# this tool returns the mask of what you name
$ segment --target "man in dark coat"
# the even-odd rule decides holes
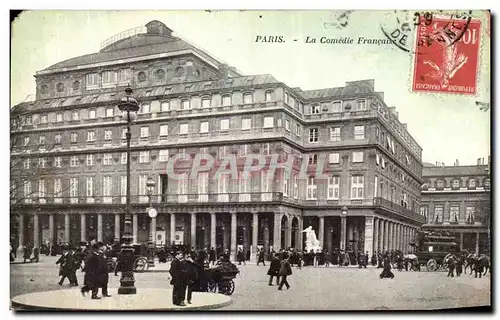
[[[198,279],[199,270],[197,265],[194,262],[192,258],[188,256],[185,260],[180,263],[186,264],[185,265],[186,271],[187,297],[187,304],[191,304],[192,297],[192,293],[195,287],[195,285]]]
[[[211,262],[213,266],[214,265],[216,261],[216,252],[214,248],[215,247],[212,247],[209,252],[209,265]]]
[[[178,251],[176,255],[172,261],[170,269],[170,274],[172,278],[170,283],[173,285],[172,297],[172,301],[174,305],[181,306],[185,306],[184,302],[186,293],[187,281],[187,265],[181,262],[184,260],[184,255],[182,252]]]
[[[91,299],[101,299],[97,296],[99,288],[102,288],[102,293],[103,297],[110,297],[107,289],[109,277],[108,270],[107,262],[105,257],[103,253],[103,244],[99,242],[93,245],[93,249],[86,261],[85,266],[85,271],[84,286],[81,290],[82,295],[85,295],[88,291],[92,291]]]
[[[383,268],[383,256],[381,252],[378,252],[377,257],[377,259],[378,263],[377,268]]]
[[[455,260],[453,256],[450,256],[447,261],[448,267],[448,272],[447,277],[454,277],[455,264],[456,266]]]
[[[257,265],[258,267],[261,262],[265,267],[264,251],[263,249],[262,249],[258,251],[257,256],[258,256],[257,261]]]
[[[292,270],[288,259],[288,255],[284,253],[283,258],[283,259],[280,264],[279,277],[280,275],[281,279],[278,289],[278,290],[282,290],[283,285],[284,286],[285,284],[288,290],[290,287],[289,283],[287,281],[287,277],[291,275],[292,274]]]
[[[25,246],[24,245],[23,253],[23,257],[24,261],[23,261],[25,264],[27,259],[30,263],[31,261],[31,251],[32,251],[30,246],[29,244]]]
[[[460,255],[456,264],[455,268],[457,277],[460,277],[463,271],[463,266],[465,262],[465,258],[463,254],[461,255]]]
[[[391,271],[391,262],[388,254],[385,255],[383,262],[383,270],[380,276],[381,279],[386,278],[394,278],[394,274]]]
[[[377,264],[377,256],[375,252],[372,254],[371,261],[372,266],[376,266]]]
[[[242,261],[244,265],[246,265],[244,253],[243,253],[242,249],[238,249],[237,255],[238,265],[241,265]]]
[[[66,247],[63,251],[63,253],[60,258],[55,263],[60,265],[59,272],[59,276],[61,276],[61,278],[59,282],[60,287],[61,286],[67,277],[71,284],[70,274],[70,270],[69,266],[68,261],[70,255]]]
[[[274,285],[272,283],[273,277],[276,277],[276,285],[280,284],[279,283],[279,274],[281,266],[281,263],[279,259],[277,254],[276,254],[272,256],[270,266],[267,273],[270,277],[269,280],[269,286],[270,286]]]

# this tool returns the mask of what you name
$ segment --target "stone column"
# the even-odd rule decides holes
[[[253,213],[252,218],[252,243],[251,256],[251,260],[255,259],[256,262],[257,256],[257,254],[256,256],[258,241],[258,213]]]
[[[273,248],[275,252],[279,252],[278,251],[281,247],[281,225],[282,213],[275,213],[274,216],[274,227],[273,244]]]
[[[291,247],[292,231],[292,220],[288,219],[288,223],[287,228],[285,235],[285,246],[286,248],[290,248]]]
[[[384,243],[385,227],[384,220],[380,219],[379,220],[379,251],[384,252]]]
[[[341,250],[345,250],[346,248],[346,240],[347,235],[346,228],[347,221],[346,220],[347,216],[343,215],[341,217],[341,229],[340,244]]]
[[[320,216],[319,219],[319,225],[318,236],[319,244],[322,249],[324,248],[324,216]]]
[[[86,216],[83,212],[81,215],[80,213],[80,221],[81,229],[80,227],[81,235],[81,240],[82,242],[86,242],[87,241],[86,236]]]
[[[40,234],[39,227],[39,217],[37,213],[35,213],[34,215],[34,219],[33,238],[33,246],[35,247],[39,247],[40,244],[39,243]]]
[[[384,252],[389,251],[389,236],[390,232],[389,227],[389,222],[390,221],[386,220],[384,222]]]
[[[69,243],[70,239],[70,218],[69,214],[66,213],[64,217],[65,219],[65,229],[64,227],[65,241],[67,243]]]
[[[268,260],[269,256],[269,242],[270,244],[269,237],[270,237],[269,232],[269,223],[266,217],[264,228],[264,234],[263,239],[264,237],[264,255],[266,260]]]
[[[114,227],[115,233],[115,240],[120,241],[120,214],[115,214],[115,229]]]
[[[400,229],[400,224],[396,224],[396,230],[395,235],[396,239],[395,243],[396,241],[396,248],[397,250],[401,250],[401,245],[400,238],[401,234]]]
[[[102,242],[103,240],[103,216],[102,214],[98,214],[97,217],[97,240],[98,242]]]
[[[138,218],[136,213],[135,212],[132,216],[133,220],[132,223],[133,233],[132,231],[133,239],[133,243],[135,244],[139,241],[137,240],[138,224]]]
[[[175,240],[176,222],[176,217],[174,213],[171,213],[170,216],[170,237],[169,241],[168,246],[171,246]],[[215,231],[212,232],[215,234]]]
[[[380,219],[376,218],[374,218],[373,231],[373,251],[374,253],[378,251],[379,251],[378,245],[379,243],[379,223]]]
[[[464,233],[462,232],[460,232],[460,251],[463,251],[463,245]]]
[[[24,245],[24,229],[25,231],[24,224],[24,214],[20,213],[19,216],[19,239],[18,250],[20,250],[22,255],[22,248]]]
[[[195,247],[195,249],[199,249],[197,248],[196,247],[196,213],[194,212],[192,212],[190,218],[191,218],[190,231],[190,245],[191,247]]]
[[[296,245],[299,250],[303,250],[304,249],[303,244],[303,235],[301,231],[303,230],[303,219],[302,217],[298,217],[298,228]]]
[[[235,212],[231,212],[231,240],[230,255],[236,262],[237,246],[237,213]]]
[[[476,234],[476,244],[475,253],[477,257],[479,254],[479,244],[480,234],[478,231]]]
[[[374,232],[374,225],[373,227],[374,221],[374,217],[367,217],[369,216],[365,217],[365,222],[364,243],[364,252],[368,251],[369,256],[370,258],[373,252]]]
[[[212,248],[216,249],[217,246],[216,241],[216,213],[212,212],[210,213],[211,219],[210,230],[211,234],[210,239],[210,244]]]
[[[406,233],[406,225],[403,225],[402,228],[402,238],[403,236],[402,245],[402,251],[404,254],[407,253],[408,248]]]
[[[49,235],[50,233],[49,240],[49,246],[50,248],[53,244],[54,240],[54,214],[49,214]]]

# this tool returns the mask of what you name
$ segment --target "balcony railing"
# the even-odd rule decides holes
[[[373,199],[373,204],[377,207],[379,207],[385,209],[389,209],[395,211],[399,214],[406,217],[417,221],[423,223],[421,224],[425,223],[425,219],[422,215],[400,205],[383,198],[378,197]]]

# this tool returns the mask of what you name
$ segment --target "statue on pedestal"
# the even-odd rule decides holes
[[[321,251],[322,249],[320,246],[319,240],[317,239],[315,231],[312,228],[312,226],[310,226],[302,231],[300,232],[305,233],[306,233],[306,243],[305,250],[306,252],[310,252],[312,250],[315,252]]]

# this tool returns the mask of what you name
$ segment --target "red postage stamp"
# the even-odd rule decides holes
[[[481,23],[477,20],[470,20],[468,24],[462,26],[463,30],[449,28],[454,24],[447,19],[434,19],[430,25],[421,24],[417,29],[416,44],[413,79],[413,91],[436,92],[440,92],[466,94],[472,95],[476,93],[476,85],[477,81],[480,41]]]

